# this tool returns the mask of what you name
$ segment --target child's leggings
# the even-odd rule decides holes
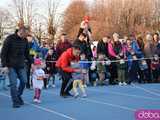
[[[84,95],[86,93],[84,88],[83,81],[81,80],[74,80],[73,83],[73,90],[75,94],[79,93],[77,91],[77,87],[78,85],[81,90]]]
[[[35,92],[34,99],[40,99],[41,91],[41,89],[37,88],[35,88]]]

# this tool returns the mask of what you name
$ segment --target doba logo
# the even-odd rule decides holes
[[[160,120],[160,110],[138,110],[135,112],[135,116],[136,120]]]

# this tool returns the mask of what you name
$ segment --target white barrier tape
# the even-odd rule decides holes
[[[97,60],[89,61],[81,61],[81,63],[88,63],[97,62],[95,63],[107,62],[114,63],[123,61],[127,62],[130,61],[134,61],[147,60],[151,60],[155,57],[152,57],[148,58],[144,58],[134,59],[120,60],[109,60],[109,59],[105,61],[95,61]],[[44,62],[49,62],[56,63],[58,61],[46,61]],[[159,58],[160,60],[160,57],[158,57]]]

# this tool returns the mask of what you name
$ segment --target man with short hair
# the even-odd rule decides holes
[[[62,84],[60,94],[60,96],[65,97],[70,96],[72,95],[68,92],[72,89],[72,81],[70,84],[71,74],[74,72],[80,72],[80,69],[77,69],[71,68],[71,62],[76,60],[77,61],[79,60],[80,50],[79,46],[73,46],[73,47],[68,49],[64,52],[62,54],[59,58],[57,62],[56,63],[56,67],[60,68],[59,69],[59,71],[62,77]]]
[[[61,34],[60,39],[57,44],[56,46],[56,50],[58,57],[59,58],[63,52],[67,50],[69,47],[70,49],[72,45],[71,44],[67,38],[67,34],[66,33],[62,33],[64,34]]]
[[[13,104],[13,108],[18,108],[22,105],[24,104],[24,103],[21,97],[23,93],[27,79],[27,76],[25,66],[25,61],[26,59],[29,60],[29,54],[28,43],[26,39],[29,33],[29,28],[23,27],[16,31],[18,32],[8,36],[4,42],[1,53],[1,59],[2,65],[6,71],[7,69],[8,71],[8,73],[10,85],[10,91]],[[17,78],[20,80],[18,89],[17,87]]]

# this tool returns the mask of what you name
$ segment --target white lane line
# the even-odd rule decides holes
[[[95,90],[91,88],[90,88],[86,90],[97,92],[106,94],[104,93],[106,93],[118,95],[123,96],[132,97],[142,99],[150,100],[159,101],[159,99],[155,99],[151,97],[142,96],[136,95],[132,95],[124,93],[117,92],[113,91],[108,91],[110,92],[107,91],[103,92],[105,91]]]
[[[124,106],[115,104],[107,103],[109,102],[104,102],[97,100],[86,98],[81,98],[81,100],[94,103],[99,104],[105,105],[118,108],[130,111],[136,111],[136,109],[131,108]]]
[[[149,90],[160,93],[160,88],[159,90],[157,89],[152,89],[152,88]]]
[[[56,110],[46,108],[41,106],[30,103],[26,101],[25,102],[25,103],[32,106],[36,108],[44,111],[47,112],[51,113],[64,118],[71,120],[76,120],[76,119],[64,114],[63,114],[59,112],[54,111]],[[2,93],[0,93],[1,96],[9,97],[10,99],[10,96],[6,94]]]
[[[114,104],[106,102],[104,102],[97,100],[86,98],[80,98],[80,100],[88,102],[93,103],[104,105],[113,107],[118,108],[125,110],[132,111],[136,111],[136,109],[131,108],[124,106]],[[53,94],[57,96],[58,94],[54,92],[46,91],[45,90],[46,93]]]
[[[133,87],[144,91],[152,95],[154,95],[160,97],[160,94],[157,93],[146,89],[142,87],[132,84]]]

